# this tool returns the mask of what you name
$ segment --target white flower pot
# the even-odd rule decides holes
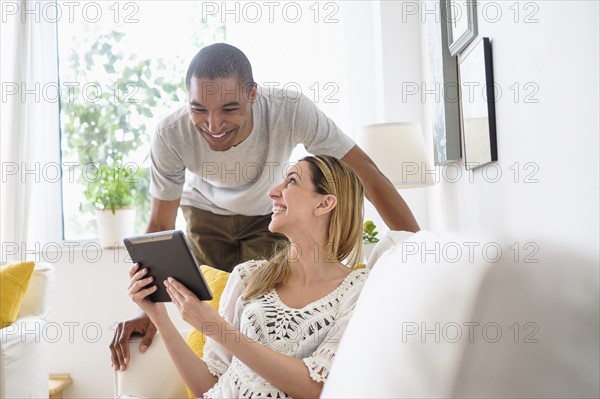
[[[136,208],[133,207],[116,208],[114,215],[110,209],[104,210],[96,209],[96,214],[100,237],[100,244],[102,248],[114,248],[123,246],[123,237],[132,236],[134,232],[135,222],[135,216]]]

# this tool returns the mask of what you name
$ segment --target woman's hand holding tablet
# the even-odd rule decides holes
[[[154,277],[152,284],[156,284],[158,288],[148,297],[155,302],[170,302],[171,299],[165,288],[164,282],[168,277],[172,277],[191,291],[201,300],[212,300],[212,294],[189,247],[183,232],[178,230],[166,231],[146,234],[138,236],[125,238],[124,243],[133,263],[138,263],[140,267],[148,269],[147,275]]]

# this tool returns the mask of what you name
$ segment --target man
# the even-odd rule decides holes
[[[282,238],[269,232],[267,228],[271,219],[272,203],[265,193],[282,179],[292,151],[297,144],[303,144],[311,154],[333,156],[346,162],[363,179],[367,199],[372,202],[388,226],[393,230],[417,231],[419,227],[410,210],[397,191],[366,154],[305,96],[296,96],[277,90],[259,94],[248,59],[240,50],[227,44],[220,43],[203,48],[192,60],[186,78],[189,104],[165,118],[159,125],[152,141],[151,152],[152,169],[151,194],[153,198],[148,233],[174,229],[177,211],[181,207],[187,222],[187,234],[198,262],[228,271],[245,260],[268,257],[275,242]],[[134,319],[119,323],[110,347],[114,367],[124,369],[129,356],[128,340],[133,333],[144,335],[139,347],[144,351],[151,342],[156,330],[146,315],[142,314]]]

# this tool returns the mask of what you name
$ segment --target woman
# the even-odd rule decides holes
[[[269,261],[251,261],[238,265],[232,273],[223,293],[219,314],[171,277],[164,283],[170,296],[185,321],[209,337],[205,346],[203,359],[199,359],[186,344],[169,318],[164,304],[151,302],[147,297],[156,290],[156,285],[146,288],[152,282],[152,277],[146,277],[147,270],[134,265],[130,271],[129,295],[149,316],[160,332],[171,357],[187,385],[196,394],[210,398],[235,397],[319,397],[339,342],[368,273],[365,269],[353,270],[341,263],[346,258],[354,265],[359,258],[362,237],[363,186],[356,174],[342,162],[330,156],[305,157],[290,169],[284,181],[268,193],[273,202],[273,216],[268,230],[288,236],[289,244]]]

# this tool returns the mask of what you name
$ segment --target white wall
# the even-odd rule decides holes
[[[598,117],[599,103],[599,3],[584,1],[491,2],[479,2],[478,17],[479,37],[489,37],[492,41],[494,76],[503,93],[496,104],[498,151],[499,161],[491,167],[475,170],[472,176],[461,166],[462,177],[455,183],[444,181],[430,189],[429,220],[433,230],[449,230],[461,233],[479,233],[510,238],[521,243],[530,242],[538,243],[540,252],[545,248],[540,243],[559,244],[598,260],[599,226],[599,121]],[[520,98],[514,99],[516,82],[520,90]],[[538,103],[526,103],[528,93]],[[526,183],[528,176],[539,182]],[[524,23],[525,17],[538,22]],[[502,176],[493,184],[497,172]],[[520,11],[517,17],[515,3]],[[539,88],[535,95],[532,88]],[[495,13],[499,6],[501,14]]]
[[[421,40],[421,23],[419,18],[402,18],[415,1],[383,1],[369,3],[369,13],[364,12],[355,24],[372,24],[373,34],[369,41],[352,41],[357,44],[349,53],[353,58],[350,68],[358,72],[358,67],[369,68],[362,70],[361,80],[369,82],[369,86],[355,87],[354,97],[362,99],[355,104],[356,110],[355,117],[355,127],[378,123],[403,122],[417,122],[424,126],[424,107],[419,96],[404,97],[402,93],[404,85],[422,81]],[[400,193],[410,208],[421,228],[429,228],[428,216],[427,189],[403,189]],[[365,218],[374,220],[380,232],[389,230],[373,206],[367,202],[365,209]],[[353,24],[349,24],[347,28],[352,29]],[[434,159],[431,152],[430,159]],[[371,111],[374,105],[376,110]]]

